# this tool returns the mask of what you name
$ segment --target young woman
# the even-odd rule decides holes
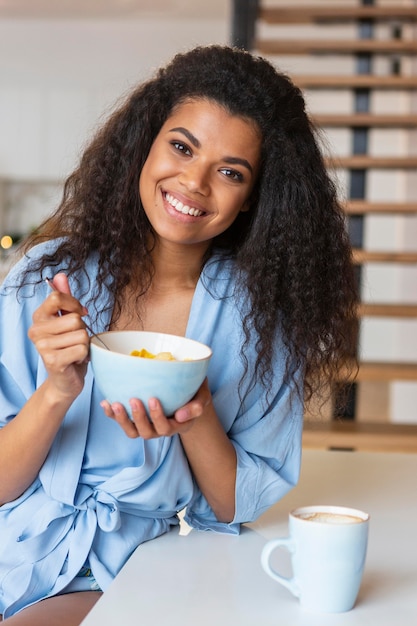
[[[332,384],[350,347],[356,304],[356,293],[345,223],[298,88],[266,61],[230,47],[208,46],[178,55],[152,79],[138,87],[100,130],[65,185],[62,202],[56,211],[26,243],[24,255],[1,286],[0,325],[1,350],[0,371],[0,613],[10,625],[55,623],[78,624],[137,546],[178,524],[177,513],[186,507],[186,520],[195,528],[237,533],[241,523],[254,520],[297,482],[300,464],[303,400],[323,384]],[[211,345],[213,352],[207,379],[192,400],[172,416],[164,416],[157,398],[149,399],[150,421],[140,400],[131,398],[132,421],[120,403],[109,404],[97,391],[88,362],[89,340],[83,318],[96,330],[140,329],[185,335]],[[51,292],[44,279],[52,276],[57,291]]]

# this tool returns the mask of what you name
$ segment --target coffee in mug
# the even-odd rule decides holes
[[[265,545],[261,557],[261,563],[267,574],[291,591],[299,600],[302,607],[307,610],[319,612],[344,612],[353,608],[359,591],[365,562],[368,536],[369,515],[362,511],[345,507],[329,506],[310,506],[296,509],[289,514],[289,536],[272,540]],[[278,546],[290,550],[293,574],[292,578],[287,578],[271,567],[270,560],[272,554]]]
[[[335,524],[355,523],[359,523],[363,522],[363,518],[354,515],[350,515],[341,513],[337,513],[322,511],[307,513],[302,513],[295,516],[303,520]]]

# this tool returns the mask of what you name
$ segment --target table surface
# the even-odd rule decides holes
[[[255,522],[244,526],[240,535],[236,536],[190,530],[185,524],[165,535],[139,546],[122,570],[84,621],[81,626],[113,625],[134,626],[178,626],[270,626],[335,626],[354,625],[405,626],[417,624],[417,454],[378,453],[304,450],[300,484]],[[311,504],[347,505],[368,511],[371,517],[368,550],[364,576],[357,603],[353,610],[339,614],[314,614],[303,610],[290,592],[267,576],[260,566],[260,554],[266,540],[288,534],[288,512],[296,507]]]

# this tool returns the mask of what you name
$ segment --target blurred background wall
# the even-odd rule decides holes
[[[0,238],[6,234],[18,239],[37,225],[59,202],[63,181],[75,166],[85,143],[116,102],[138,82],[149,76],[176,53],[198,44],[231,43],[235,7],[245,5],[245,0],[0,0]],[[363,360],[415,362],[417,357],[417,319],[391,320],[381,317],[372,319],[362,319],[360,345]],[[413,381],[396,381],[389,384],[370,383],[361,387],[366,390],[359,414],[367,421],[417,422],[417,383]],[[365,302],[417,302],[417,269],[415,263],[398,266],[368,263],[362,274],[362,297]],[[363,234],[363,246],[368,250],[417,250],[417,216],[368,215]],[[417,198],[417,172],[413,169],[392,171],[373,169],[367,177],[367,199],[371,202],[411,202]],[[274,54],[271,60],[292,76],[322,73],[341,76],[354,74],[356,61],[354,54],[306,56]],[[353,39],[358,35],[358,24],[335,23],[318,27],[308,23],[272,25],[259,20],[256,29],[258,38],[274,37],[280,42],[293,38],[303,41],[310,38]],[[412,156],[417,154],[416,128],[376,128],[369,131],[369,150],[372,155]],[[309,111],[314,115],[330,113],[349,114],[354,107],[352,89],[310,89],[304,89]],[[397,113],[406,115],[417,112],[416,90],[392,91],[374,89],[371,101],[371,114]],[[262,0],[259,5],[265,7],[279,6],[384,4],[415,5],[415,0],[327,0]],[[351,128],[324,128],[328,153],[344,158],[352,148]],[[376,54],[373,60],[375,74],[389,74],[395,59]],[[398,24],[387,21],[374,27],[374,37],[381,40],[391,37]],[[346,169],[336,172],[341,198],[347,197],[349,184]],[[416,55],[401,60],[401,69],[405,74],[416,75]],[[0,248],[0,281],[9,264],[9,252]],[[402,27],[401,36],[407,40],[416,39],[415,24]]]
[[[230,3],[226,0],[152,0],[6,0],[0,3],[0,233],[24,234],[56,205],[61,191],[61,182],[74,167],[82,147],[96,126],[117,100],[139,81],[148,76],[176,52],[200,44],[229,42],[230,28]]]

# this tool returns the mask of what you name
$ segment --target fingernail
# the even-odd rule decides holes
[[[150,398],[148,402],[148,403],[150,410],[154,410],[157,409],[157,402],[155,398]]]
[[[130,406],[132,410],[133,411],[137,411],[139,408],[139,404],[136,399],[132,399],[130,400],[129,401]]]
[[[183,421],[187,421],[190,417],[190,411],[187,409],[181,409],[177,411],[175,415],[176,420],[181,422]]]

